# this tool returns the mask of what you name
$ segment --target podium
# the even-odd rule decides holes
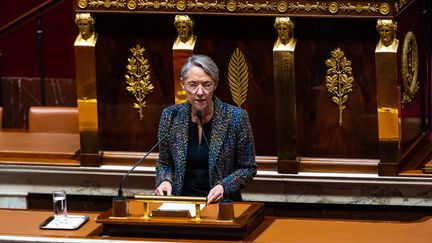
[[[197,239],[211,239],[242,240],[260,224],[264,219],[264,207],[263,203],[249,202],[233,202],[234,212],[234,220],[217,220],[217,204],[207,205],[201,212],[201,219],[197,220],[187,217],[152,217],[146,218],[143,216],[144,212],[143,204],[137,200],[128,200],[129,213],[127,217],[113,217],[110,210],[101,214],[97,217],[96,222],[101,223],[103,227],[102,235],[113,236],[146,237],[153,237]],[[154,209],[160,205],[154,202],[150,207]]]

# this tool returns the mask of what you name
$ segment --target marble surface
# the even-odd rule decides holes
[[[417,206],[432,206],[432,177],[383,177],[373,174],[321,173],[300,173],[295,175],[279,174],[277,172],[259,171],[251,184],[243,190],[243,199],[249,201],[338,204]],[[120,180],[130,168],[129,166],[103,166],[98,168],[86,167],[44,166],[12,165],[0,165],[0,178],[2,207],[22,207],[23,195],[30,193],[50,193],[55,190],[64,189],[69,194],[78,195],[116,196]],[[124,181],[123,190],[126,195],[131,196],[138,194],[154,194],[154,167],[139,167]],[[6,199],[10,200],[7,204]]]

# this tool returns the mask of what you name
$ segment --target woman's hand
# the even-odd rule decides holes
[[[222,185],[219,184],[217,185],[211,189],[207,197],[207,204],[216,203],[222,200],[223,199],[224,189]]]
[[[170,182],[168,181],[163,181],[157,188],[155,191],[156,196],[157,195],[161,195],[161,196],[165,195],[170,196],[172,195],[172,186]]]

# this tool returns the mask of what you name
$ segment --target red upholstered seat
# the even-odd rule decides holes
[[[46,107],[34,106],[29,108],[29,132],[35,132],[58,133],[79,133],[78,111],[77,107]]]

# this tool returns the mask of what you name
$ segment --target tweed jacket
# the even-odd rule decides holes
[[[250,182],[256,174],[257,169],[255,159],[255,154],[253,136],[248,116],[246,111],[240,108],[224,103],[218,98],[214,96],[214,110],[211,134],[209,142],[209,183],[211,188],[218,184],[222,185],[224,189],[224,198],[234,198],[240,194],[240,190]],[[181,195],[183,185],[185,177],[188,139],[188,131],[191,113],[191,106],[189,101],[181,104],[170,106],[163,111],[160,120],[158,136],[161,140],[168,132],[168,136],[160,143],[159,150],[159,158],[156,164],[156,186],[165,181],[170,181],[173,189],[173,195]],[[177,115],[172,118],[172,114],[173,110],[177,110]]]

